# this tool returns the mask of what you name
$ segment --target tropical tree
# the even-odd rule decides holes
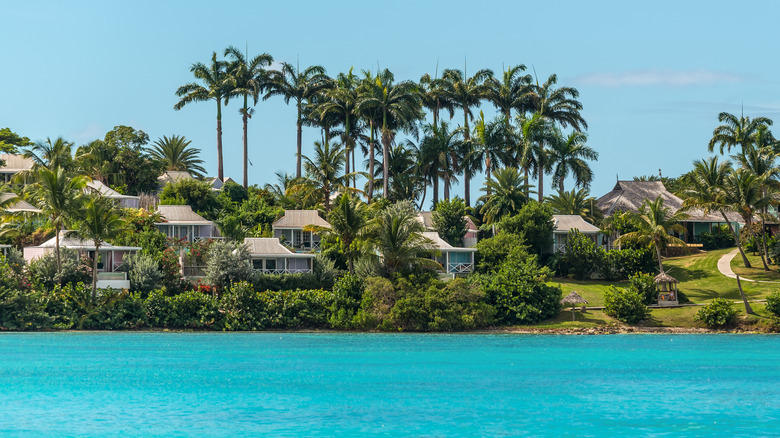
[[[749,233],[753,233],[755,228],[753,226],[755,218],[760,211],[772,201],[772,196],[766,193],[764,190],[762,178],[751,171],[750,169],[741,168],[733,171],[727,175],[723,183],[724,199],[724,203],[730,206],[730,208],[741,216]]]
[[[715,147],[719,147],[719,151],[722,155],[725,150],[730,151],[732,147],[739,146],[743,149],[748,145],[754,143],[757,134],[760,128],[767,127],[772,125],[772,120],[765,117],[758,117],[752,119],[743,115],[738,118],[734,115],[726,112],[721,112],[718,117],[718,120],[721,124],[714,129],[712,137],[708,145],[708,149],[710,152],[714,151]]]
[[[190,70],[193,74],[203,85],[194,82],[185,84],[177,89],[176,94],[180,99],[174,106],[174,110],[179,110],[191,102],[200,102],[214,100],[217,105],[217,140],[218,178],[224,182],[222,143],[222,103],[228,95],[230,86],[226,71],[226,62],[217,60],[217,53],[213,51],[211,64],[207,66],[201,63],[196,63],[191,66]]]
[[[555,137],[557,133],[550,121],[538,113],[534,113],[530,118],[519,117],[517,120],[519,125],[520,135],[520,139],[516,153],[516,160],[523,169],[526,184],[528,184],[529,174],[532,170],[536,173],[539,203],[543,201],[543,187],[544,175],[551,170],[552,166],[549,145],[555,142]]]
[[[577,187],[588,187],[593,177],[593,173],[588,164],[585,160],[598,160],[598,152],[586,145],[587,135],[579,131],[574,131],[564,138],[560,135],[553,136],[553,140],[550,145],[550,160],[553,166],[552,179],[553,185],[559,185],[559,192],[564,192],[564,180],[572,173]]]
[[[82,208],[78,210],[78,228],[77,233],[83,238],[87,240],[91,240],[94,246],[92,281],[92,300],[96,300],[96,287],[98,272],[98,263],[100,256],[100,248],[104,241],[115,238],[126,230],[126,224],[122,219],[113,200],[97,195],[87,197],[83,203]]]
[[[441,179],[444,183],[444,199],[450,199],[450,188],[452,183],[457,181],[456,173],[458,166],[458,161],[464,142],[460,138],[464,131],[460,128],[450,131],[447,123],[442,121],[439,126],[431,125],[427,125],[423,127],[425,135],[420,144],[421,152],[423,156],[423,162],[430,166],[435,174],[434,191],[434,204],[438,202],[438,180]]]
[[[105,184],[116,184],[119,176],[116,164],[116,157],[119,152],[118,147],[114,145],[98,139],[78,148],[75,160],[76,166],[81,173],[101,182]]]
[[[376,215],[371,222],[367,241],[368,247],[381,256],[381,263],[388,275],[393,276],[402,270],[414,266],[439,266],[436,262],[424,256],[433,250],[433,243],[422,234],[425,230],[423,224],[417,220],[416,214],[413,204],[408,201],[402,201],[387,207]]]
[[[198,157],[201,151],[199,148],[189,147],[192,142],[183,136],[173,135],[170,138],[165,136],[155,141],[150,151],[150,155],[155,159],[163,163],[166,170],[173,171],[186,171],[197,177],[201,177],[205,174],[205,170],[202,165],[204,161]]]
[[[34,168],[45,167],[51,170],[59,167],[68,171],[72,170],[73,154],[72,148],[74,144],[60,137],[53,141],[49,138],[44,142],[38,142],[24,149],[21,157],[32,159]]]
[[[344,130],[342,136],[342,144],[344,145],[345,163],[345,169],[346,173],[350,173],[350,154],[354,153],[355,141],[352,129],[357,125],[357,119],[356,108],[358,99],[357,78],[350,69],[347,74],[339,73],[335,81],[335,86],[325,92],[322,100],[318,104],[316,109],[320,119],[323,122],[328,119],[336,119],[338,123],[344,126]],[[329,140],[327,135],[325,141]]]
[[[261,92],[268,78],[268,72],[264,69],[273,63],[273,57],[265,52],[250,59],[236,48],[231,46],[224,51],[224,56],[232,58],[227,67],[228,92],[225,97],[225,106],[231,98],[243,98],[243,106],[239,111],[242,117],[243,131],[243,187],[248,188],[248,119],[252,117],[254,110],[249,108],[248,103],[250,97],[253,101],[253,105],[257,104]]]
[[[540,86],[538,83],[532,88],[527,100],[530,111],[556,123],[559,124],[565,128],[570,126],[579,131],[586,130],[588,126],[586,122],[580,113],[583,107],[581,103],[577,100],[579,93],[574,87],[554,87],[557,83],[557,75],[552,74],[545,83]]]
[[[734,210],[725,191],[725,180],[733,171],[730,161],[719,162],[718,157],[712,157],[706,160],[698,160],[694,162],[693,170],[683,176],[684,182],[683,189],[680,194],[684,200],[684,208],[687,210],[695,208],[701,209],[705,213],[716,212],[721,215],[728,226],[745,266],[750,269],[751,265],[746,256],[738,234],[726,213]]]
[[[271,71],[268,81],[266,95],[262,98],[265,100],[273,96],[281,96],[287,105],[292,100],[296,106],[297,114],[296,124],[297,131],[296,177],[302,177],[302,129],[304,122],[304,108],[315,96],[332,87],[332,81],[326,74],[325,68],[318,66],[311,66],[302,71],[297,67],[284,61],[279,71]]]
[[[60,233],[64,228],[67,220],[71,219],[79,211],[82,201],[82,192],[88,181],[88,177],[78,176],[71,178],[63,168],[57,167],[51,170],[44,166],[36,170],[36,181],[31,187],[32,200],[41,211],[42,216],[47,217],[55,230],[55,248],[57,259],[57,275],[61,278]]]
[[[367,231],[367,227],[369,223],[369,218],[366,205],[358,199],[352,196],[348,191],[340,196],[334,209],[328,213],[327,218],[330,228],[325,228],[314,230],[318,233],[324,236],[331,235],[338,237],[339,241],[340,249],[347,259],[349,272],[354,274],[354,260],[360,254],[359,239],[363,237]]]
[[[385,197],[389,190],[389,152],[397,130],[413,131],[416,127],[415,122],[422,118],[420,100],[416,84],[409,81],[395,83],[393,74],[386,69],[376,77],[375,85],[368,88],[362,95],[357,107],[358,111],[369,111],[381,117],[381,123],[383,160],[383,193]]]
[[[654,246],[659,265],[659,271],[664,272],[662,261],[661,250],[666,248],[670,244],[675,244],[683,246],[687,246],[684,241],[670,234],[672,232],[685,233],[685,229],[679,222],[688,216],[680,211],[672,213],[669,208],[664,206],[662,197],[658,196],[655,200],[645,200],[636,216],[635,224],[639,230],[621,235],[616,241],[617,245],[627,242],[635,242],[641,244],[650,244]]]
[[[489,122],[485,123],[484,113],[480,110],[480,114],[475,124],[471,138],[473,146],[469,151],[470,159],[478,160],[484,163],[484,167],[487,181],[491,179],[492,170],[497,166],[503,163],[507,164],[511,161],[509,152],[514,145],[519,140],[514,130],[506,117],[498,117]]]
[[[461,109],[464,115],[463,135],[464,139],[463,147],[471,147],[469,121],[474,119],[472,108],[480,106],[481,100],[485,98],[490,94],[491,86],[491,79],[493,79],[493,72],[488,69],[484,69],[480,70],[471,77],[467,77],[465,73],[459,70],[453,69],[446,69],[443,73],[444,89],[443,91],[449,100],[457,107]],[[463,180],[466,206],[470,206],[470,180],[473,175],[473,165],[464,172]]]
[[[445,84],[443,78],[438,78],[437,74],[433,78],[427,73],[421,77],[418,86],[418,92],[420,96],[422,106],[431,111],[433,118],[433,125],[438,125],[439,121],[439,114],[442,109],[447,110],[451,119],[454,115],[454,104],[447,94],[444,90]]]
[[[326,143],[314,142],[314,156],[310,158],[304,155],[304,165],[306,172],[306,180],[315,190],[318,195],[318,202],[321,202],[326,211],[330,210],[330,198],[334,191],[347,189],[350,176],[352,175],[343,173],[345,160],[342,147],[337,143],[332,144]]]
[[[483,195],[480,199],[483,203],[480,213],[484,215],[484,222],[487,224],[493,224],[501,220],[504,216],[516,214],[529,200],[528,194],[530,191],[530,187],[524,183],[522,175],[518,172],[517,168],[511,167],[496,170],[494,174],[494,179],[486,180],[482,190],[490,194]]]
[[[532,91],[532,79],[530,75],[522,73],[526,70],[526,65],[521,64],[504,69],[501,79],[491,77],[488,83],[488,89],[485,96],[492,103],[507,120],[511,119],[511,113],[512,109],[518,110],[520,113],[524,113],[528,110],[529,98]]]
[[[382,82],[378,75],[374,75],[369,71],[363,70],[363,77],[358,87],[358,103],[356,107],[356,112],[360,118],[364,120],[369,126],[369,137],[363,149],[364,156],[368,156],[368,172],[369,176],[367,184],[367,197],[369,204],[373,198],[374,186],[375,164],[376,164],[375,155],[376,150],[375,137],[376,128],[381,124],[380,113],[374,105],[360,105],[360,102],[369,98],[381,96],[382,92]]]
[[[546,202],[556,215],[579,215],[589,222],[595,224],[601,221],[603,214],[597,206],[597,202],[595,198],[591,196],[588,189],[573,189],[569,191],[563,191],[559,190],[556,195],[553,195],[546,198]]]

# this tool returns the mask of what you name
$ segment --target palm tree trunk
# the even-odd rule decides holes
[[[464,199],[466,206],[466,207],[470,207],[470,180],[469,176],[467,172],[464,172]]]
[[[353,171],[356,171],[356,157],[355,159],[356,153],[355,149],[353,146],[351,153],[352,151],[352,167]],[[353,188],[357,187],[356,183],[357,175],[356,175],[352,177]]]
[[[664,272],[660,250],[660,249],[657,243],[654,242],[654,244],[658,261],[659,267],[659,272],[662,273]]]
[[[369,173],[368,190],[368,194],[367,198],[369,203],[370,203],[373,197],[373,193],[374,173],[375,167],[374,140],[374,134],[375,136],[373,121],[370,121],[370,131],[369,154]]]
[[[55,248],[57,263],[57,270],[58,282],[61,286],[62,270],[61,264],[60,241],[60,226],[56,224],[55,229]]]
[[[297,145],[296,168],[296,177],[299,178],[302,176],[302,133],[301,104],[299,101],[298,105],[297,128]]]
[[[491,160],[489,156],[485,158],[486,178],[486,193],[488,197],[491,195],[491,190],[489,184],[487,184],[491,179]]]
[[[529,175],[529,170],[526,166],[524,169],[524,178],[525,192],[526,200],[530,200],[530,191],[529,180],[530,182]]]
[[[345,173],[348,174],[350,173],[350,149],[349,134],[350,128],[349,115],[347,112],[345,123],[345,130],[344,137],[343,141],[345,149]],[[347,186],[349,186],[349,178],[347,178]]]
[[[765,218],[767,211],[766,206],[763,209],[763,216],[761,217],[762,233],[762,260],[765,271],[769,271],[768,262],[768,256],[766,239]],[[765,193],[762,193],[763,196],[766,196]]]
[[[244,96],[244,105],[242,118],[243,124],[243,186],[245,190],[248,186],[248,117],[247,98],[248,97]]]
[[[538,202],[541,203],[543,202],[543,184],[544,170],[543,166],[539,165],[538,176]]]
[[[382,150],[383,158],[383,195],[386,199],[389,195],[389,151],[390,135],[389,131],[386,126],[386,114],[383,123],[382,136],[383,152]]]
[[[564,190],[564,181],[562,177],[559,181],[559,190],[562,194]]]
[[[437,176],[433,178],[433,203],[434,209],[439,200],[439,180],[438,176]]]
[[[740,241],[739,237],[731,223],[728,219],[724,211],[723,210],[719,211],[727,224],[741,255],[745,268],[752,268],[752,267],[745,254]]]
[[[218,109],[217,114],[217,140],[218,178],[220,181],[224,181],[223,163],[222,140],[222,134],[221,111],[221,99],[217,99],[217,105]]]
[[[93,258],[93,270],[92,287],[92,291],[91,295],[93,303],[96,299],[96,284],[98,272],[97,271],[99,253],[100,241],[94,241],[95,245],[95,252]]]
[[[449,179],[445,179],[444,182],[444,198],[445,200],[449,200],[450,198],[449,193],[450,185],[450,181]]]

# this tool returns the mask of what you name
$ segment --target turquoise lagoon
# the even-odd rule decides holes
[[[414,436],[437,437],[464,436],[780,436],[780,337],[756,335],[631,335],[591,336],[280,333],[67,333],[0,334],[0,436]]]

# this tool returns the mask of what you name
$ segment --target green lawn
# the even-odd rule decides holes
[[[752,268],[745,268],[742,258],[738,253],[731,262],[731,267],[734,272],[742,277],[762,281],[776,281],[780,282],[780,272],[776,265],[769,265],[770,271],[764,271],[760,256],[747,253],[748,260],[752,266]]]
[[[679,289],[686,294],[693,303],[701,304],[708,303],[715,298],[725,298],[736,301],[741,300],[735,279],[727,278],[717,270],[717,261],[732,249],[723,249],[694,255],[667,259],[664,262],[665,271],[680,281]],[[562,287],[563,297],[574,290],[586,299],[590,306],[599,307],[604,305],[604,292],[614,285],[618,287],[627,287],[627,282],[581,281],[556,277],[549,284]],[[600,311],[576,312],[577,321],[572,321],[570,308],[566,307],[561,312],[558,317],[533,326],[533,328],[584,328],[622,324]],[[640,325],[650,327],[681,327],[685,328],[700,327],[693,319],[700,306],[664,309],[651,309],[651,318]],[[764,299],[771,293],[780,290],[780,284],[754,283],[742,281],[743,290],[750,300]],[[762,303],[750,303],[757,315],[747,316],[741,303],[734,306],[741,311],[740,317],[745,325],[758,325],[767,324],[771,321]],[[750,261],[759,268],[750,270],[751,276],[744,274],[747,278],[763,279],[776,278],[780,282],[780,274],[776,270],[770,273],[763,272],[759,258],[751,256]],[[734,262],[740,262],[738,256]]]

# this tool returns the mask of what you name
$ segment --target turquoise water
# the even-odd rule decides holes
[[[467,335],[227,333],[37,333],[0,335],[0,436],[440,436],[780,436],[780,337],[755,335],[617,335],[611,336]]]

